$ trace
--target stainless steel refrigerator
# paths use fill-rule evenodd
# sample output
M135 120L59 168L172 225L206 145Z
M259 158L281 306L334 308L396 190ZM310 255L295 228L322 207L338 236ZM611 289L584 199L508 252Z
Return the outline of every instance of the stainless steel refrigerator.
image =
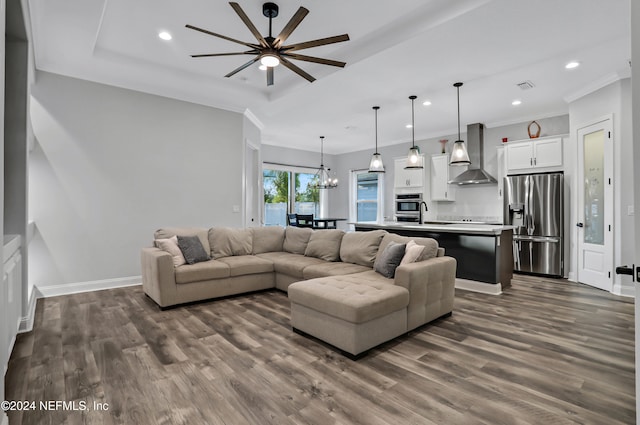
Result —
M505 177L504 200L504 224L515 226L513 236L514 271L526 272L554 276L563 276L564 198L563 191L564 185L562 172L511 176Z

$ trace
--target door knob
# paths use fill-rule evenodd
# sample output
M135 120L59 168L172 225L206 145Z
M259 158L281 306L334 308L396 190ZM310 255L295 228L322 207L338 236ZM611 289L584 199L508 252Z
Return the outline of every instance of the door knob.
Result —
M635 281L634 272L635 264L631 267L629 267L625 265L626 266L617 266L615 270L616 274L623 275L631 275L633 280ZM639 266L636 270L639 274L640 272L640 267ZM640 273L638 276L640 277Z
M583 228L584 226L585 225L581 222L580 222L575 225L578 227Z

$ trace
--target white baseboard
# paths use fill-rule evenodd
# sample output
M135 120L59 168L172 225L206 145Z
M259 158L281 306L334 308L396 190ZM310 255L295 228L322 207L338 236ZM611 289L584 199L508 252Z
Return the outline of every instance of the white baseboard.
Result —
M80 282L59 285L45 286L38 286L37 289L39 292L39 298L45 298L87 292L124 287L140 285L142 280L140 276L133 276L129 277L82 282Z
M502 286L500 283L496 284L487 283L471 280L456 278L455 283L455 288L460 289L487 294L494 295L500 295L502 292Z
M18 331L20 333L30 332L33 328L35 316L36 307L37 299L41 297L38 296L39 291L34 287L31 292L31 295L29 300L27 312L21 319Z
M574 272L569 272L568 275L567 280L575 283L577 280L576 273Z

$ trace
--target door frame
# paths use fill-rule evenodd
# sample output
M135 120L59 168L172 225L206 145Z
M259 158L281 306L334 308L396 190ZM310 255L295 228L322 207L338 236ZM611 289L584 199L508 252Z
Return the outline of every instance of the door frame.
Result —
M604 170L605 186L605 201L603 202L605 214L605 245L610 247L605 254L605 269L608 269L608 283L604 285L597 283L585 281L585 273L581 271L582 238L584 230L575 227L577 259L576 268L576 281L582 283L612 292L614 287L615 275L614 270L615 250L616 252L615 223L615 154L613 123L613 114L609 114L578 126L575 133L576 147L576 176L574 188L576 195L575 224L584 222L584 212L582 203L584 198L582 183L584 175L584 168L582 152L582 143L581 134L590 130L597 131L601 129L605 134Z

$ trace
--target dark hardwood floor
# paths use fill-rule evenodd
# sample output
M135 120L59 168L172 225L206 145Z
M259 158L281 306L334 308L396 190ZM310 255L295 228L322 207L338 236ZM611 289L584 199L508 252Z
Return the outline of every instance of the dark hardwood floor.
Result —
M457 290L453 316L423 327L375 349L355 362L323 344L292 332L289 321L289 301L283 292L269 291L160 311L142 292L141 286L38 300L34 331L18 336L6 378L7 400L49 401L86 402L88 410L65 410L65 406L9 413L10 425L45 424L364 424L506 424L635 424L634 367L634 300L566 281L516 276L511 287L498 297ZM94 403L103 403L104 410L94 410Z

